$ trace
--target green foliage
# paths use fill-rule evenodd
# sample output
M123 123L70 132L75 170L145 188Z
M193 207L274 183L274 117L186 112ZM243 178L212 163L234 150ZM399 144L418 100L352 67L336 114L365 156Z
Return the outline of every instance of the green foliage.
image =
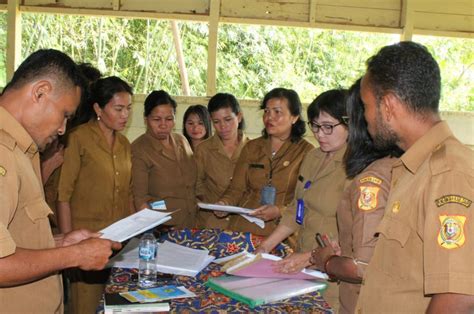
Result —
M217 90L233 93L239 98L260 99L272 88L279 86L295 89L305 102L310 102L318 94L325 90L340 87L348 88L364 72L366 59L375 53L380 47L400 40L398 35L285 27L221 24L218 32L217 75ZM39 48L56 48L68 53L78 62L89 62L96 66L106 75L118 75L132 84L136 93L148 93L154 89L164 89L175 95L181 95L181 80L169 21L81 16L22 13L22 54L23 58ZM414 40L426 45L440 64L443 82L441 110L474 111L474 41L470 39L415 36ZM206 96L208 33L208 25L204 23L180 22L179 26L191 95ZM0 47L6 47L6 14L0 14ZM5 69L5 48L0 56L0 69ZM0 71L0 85L5 85L5 71Z

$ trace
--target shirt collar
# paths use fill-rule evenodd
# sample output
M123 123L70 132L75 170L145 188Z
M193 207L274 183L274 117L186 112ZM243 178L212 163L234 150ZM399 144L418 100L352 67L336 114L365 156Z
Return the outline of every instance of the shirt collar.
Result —
M401 156L400 160L410 172L415 173L424 161L428 158L429 154L430 154L438 148L440 144L453 135L446 121L441 121L433 126L429 131L420 138Z
M0 106L0 127L8 133L15 139L18 146L24 154L27 152L31 154L38 152L38 148L29 134L23 126L4 108Z

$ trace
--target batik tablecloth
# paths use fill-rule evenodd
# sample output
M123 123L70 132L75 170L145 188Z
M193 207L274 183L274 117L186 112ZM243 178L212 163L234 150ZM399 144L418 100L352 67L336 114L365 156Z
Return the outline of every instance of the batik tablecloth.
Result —
M256 307L252 309L246 305L214 291L204 285L209 277L221 276L220 265L212 263L194 278L185 276L173 276L168 278L159 274L158 279L158 285L171 284L184 286L198 296L194 298L174 299L169 301L171 312L186 313L206 312L211 313L222 313L226 312L233 313L263 312L280 313L332 313L331 309L318 292L309 293L304 295ZM172 230L166 233L159 234L158 238L160 242L167 240L178 244L197 249L209 249L209 254L218 258L234 254L243 250L254 251L263 238L252 234L212 229L200 230L184 229L182 230ZM106 289L105 293L114 293L137 289L138 269L131 269L113 268ZM288 246L281 244L271 253L280 256L286 256L290 251Z

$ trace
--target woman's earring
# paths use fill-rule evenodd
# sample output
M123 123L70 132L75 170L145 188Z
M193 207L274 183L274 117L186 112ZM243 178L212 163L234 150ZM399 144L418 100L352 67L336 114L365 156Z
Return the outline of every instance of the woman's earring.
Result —
M100 121L101 119L101 117L99 116L97 116L97 120Z

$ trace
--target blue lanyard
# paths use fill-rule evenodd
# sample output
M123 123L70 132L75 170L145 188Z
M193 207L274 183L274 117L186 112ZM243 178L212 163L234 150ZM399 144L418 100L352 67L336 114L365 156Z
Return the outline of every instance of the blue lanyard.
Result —
M305 206L304 205L304 201L302 197L297 199L296 216L296 223L300 225L302 225L304 216L304 210ZM303 192L303 194L309 189L312 183L312 182L308 180L304 185Z

